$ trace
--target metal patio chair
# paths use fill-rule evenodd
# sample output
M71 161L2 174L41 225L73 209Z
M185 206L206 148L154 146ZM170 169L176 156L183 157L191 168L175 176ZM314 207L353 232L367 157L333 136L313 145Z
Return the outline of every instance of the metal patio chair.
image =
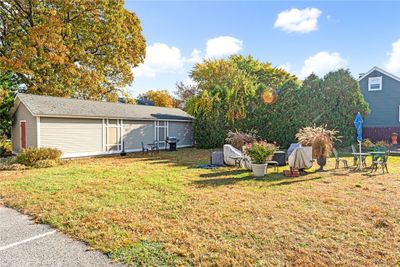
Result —
M387 152L386 154L382 156L378 159L372 162L371 170L371 172L376 171L377 171L378 167L378 166L382 166L381 167L384 175L386 169L387 174L388 172L389 174L388 169L387 162L389 154Z
M348 161L345 159L340 158L336 149L334 147L333 149L333 153L335 157L336 162L335 165L335 169L338 169L340 164L340 162L342 162L344 166L345 170L346 169L350 168L348 166Z

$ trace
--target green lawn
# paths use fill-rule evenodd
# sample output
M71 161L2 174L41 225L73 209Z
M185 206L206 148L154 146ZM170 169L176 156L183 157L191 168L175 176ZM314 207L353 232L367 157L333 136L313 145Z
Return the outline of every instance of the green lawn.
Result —
M287 178L278 173L269 174L262 179L254 179L249 172L232 168L223 168L211 170L197 169L196 165L208 162L209 152L205 150L187 149L176 152L167 152L152 156L133 155L126 157L114 157L71 160L60 166L52 168L0 172L0 203L16 208L34 216L38 221L50 224L70 236L86 242L92 247L108 253L113 259L132 265L160 266L179 265L227 266L238 265L272 266L283 265L331 265L364 266L379 265L400 266L400 158L389 158L389 174L354 173L342 169L332 170L334 159L328 159L328 171L323 173L313 173L297 178Z

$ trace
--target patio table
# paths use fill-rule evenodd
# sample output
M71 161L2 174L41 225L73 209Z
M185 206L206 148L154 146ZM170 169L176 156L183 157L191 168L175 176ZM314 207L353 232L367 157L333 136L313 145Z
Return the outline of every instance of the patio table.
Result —
M352 155L355 156L362 157L366 157L372 154L368 152L353 152ZM364 163L366 165L365 161L363 162L359 161L358 164L358 169L361 170L362 170L362 164Z
M386 154L388 152L384 151L373 151L368 153L374 156L382 156Z

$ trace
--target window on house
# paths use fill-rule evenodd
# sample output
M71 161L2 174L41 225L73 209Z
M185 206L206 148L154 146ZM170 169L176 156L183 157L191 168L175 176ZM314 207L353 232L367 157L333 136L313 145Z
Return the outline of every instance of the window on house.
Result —
M382 90L382 77L373 77L369 78L369 83L368 90L371 91L375 91Z

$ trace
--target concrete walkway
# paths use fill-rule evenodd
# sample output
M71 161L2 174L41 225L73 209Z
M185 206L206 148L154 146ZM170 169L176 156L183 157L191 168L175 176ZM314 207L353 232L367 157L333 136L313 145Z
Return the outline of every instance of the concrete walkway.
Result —
M97 251L90 250L85 244L67 237L49 226L40 224L36 224L31 220L29 216L23 215L12 209L0 206L0 266L101 266L115 266L107 256Z

